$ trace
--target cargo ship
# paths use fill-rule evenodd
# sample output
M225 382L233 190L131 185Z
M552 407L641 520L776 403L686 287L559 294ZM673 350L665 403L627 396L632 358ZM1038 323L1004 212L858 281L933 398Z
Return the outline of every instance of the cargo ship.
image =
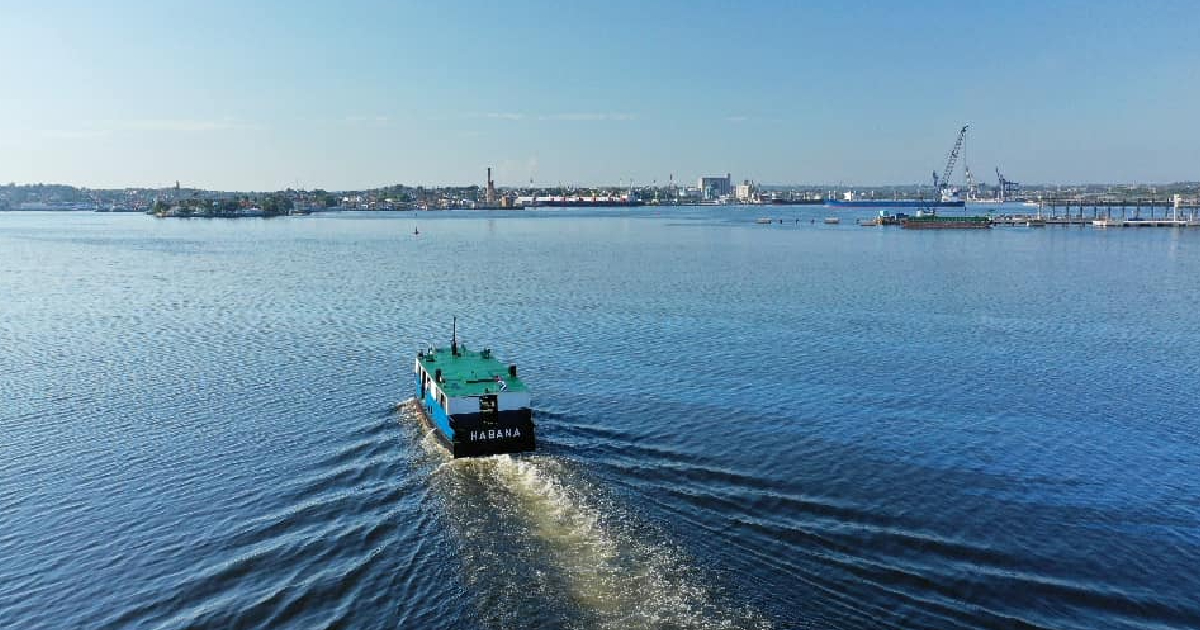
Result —
M529 390L518 376L516 366L502 364L488 348L473 352L458 342L455 333L449 348L430 347L418 352L414 365L414 377L416 392L424 417L437 437L450 451L455 458L534 451L536 446Z
M876 208L922 208L965 207L965 200L907 200L885 199L842 199L830 198L825 200L824 205L831 207Z
M803 198L793 199L773 198L768 201L770 205L796 206L819 205L824 205L825 200L820 198Z

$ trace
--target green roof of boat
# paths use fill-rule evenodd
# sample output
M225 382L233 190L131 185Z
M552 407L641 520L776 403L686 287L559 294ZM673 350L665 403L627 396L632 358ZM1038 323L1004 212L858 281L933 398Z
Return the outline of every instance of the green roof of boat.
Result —
M432 376L441 368L444 381L442 388L448 397L459 397L474 396L498 392L496 376L502 377L507 386L509 392L528 392L527 387L520 379L509 374L507 365L499 361L488 348L478 352L470 351L460 345L458 355L452 354L451 348L435 348L432 353L426 353L420 359L426 371Z

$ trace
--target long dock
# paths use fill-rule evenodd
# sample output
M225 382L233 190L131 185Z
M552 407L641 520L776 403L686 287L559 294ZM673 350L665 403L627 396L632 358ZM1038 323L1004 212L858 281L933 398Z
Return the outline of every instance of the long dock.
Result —
M1045 225L1089 225L1097 227L1200 227L1200 199L1183 199L1179 194L1172 197L1158 198L1154 197L1125 199L1074 197L1055 197L1039 200L1036 214L991 216L992 225L1024 226Z
M1120 217L1149 218L1185 215L1194 219L1200 211L1200 199L1183 199L1179 194L1172 197L1127 198L1117 199L1108 198L1068 197L1052 197L1039 201L1038 214L1048 218L1057 218L1061 209L1063 218L1083 218L1090 213L1092 219Z

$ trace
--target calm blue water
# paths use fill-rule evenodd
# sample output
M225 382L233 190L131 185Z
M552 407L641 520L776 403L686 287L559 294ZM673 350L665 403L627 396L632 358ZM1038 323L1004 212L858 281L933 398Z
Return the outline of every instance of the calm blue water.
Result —
M691 209L654 211L545 211L510 214L331 215L267 220L158 220L139 215L0 213L0 628L938 628L1200 628L1200 230L1059 228L932 232L820 224L826 209ZM542 451L530 457L451 461L417 424L409 399L411 356L420 346L448 342L452 314L469 345L488 346L519 366L534 394ZM784 225L753 225L767 212L788 219Z

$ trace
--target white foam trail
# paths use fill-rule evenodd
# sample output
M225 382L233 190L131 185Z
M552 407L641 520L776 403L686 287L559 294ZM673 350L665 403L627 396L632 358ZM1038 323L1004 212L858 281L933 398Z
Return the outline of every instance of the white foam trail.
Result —
M702 583L702 576L675 550L646 541L631 531L638 528L619 506L609 504L589 482L576 476L562 461L541 455L514 457L507 455L455 460L430 428L421 425L420 446L432 480L441 480L442 499L467 512L458 514L451 521L460 537L475 546L491 542L490 531L473 531L487 526L486 510L500 510L513 516L518 527L529 529L515 537L536 539L539 554L530 554L560 578L569 592L563 594L601 629L649 628L696 629L771 628L771 624L760 614L753 610L720 611L711 590ZM420 422L420 411L412 400L399 411L408 417L402 421ZM511 550L501 549L478 557L520 557ZM468 567L468 571L495 571L497 566Z
M424 418L424 412L420 407L416 397L412 397L395 404L394 410L401 415L400 422L407 424L411 423L421 435L419 442L423 455L427 458L440 462L439 467L453 460L449 451L437 437L435 433L436 429L429 427Z
M770 627L760 615L727 616L715 609L712 595L699 581L699 575L672 550L651 545L622 530L613 506L598 506L591 501L586 483L572 484L564 474L560 463L550 458L520 458L501 456L492 459L496 479L519 500L531 530L553 553L549 560L567 580L573 601L595 615L603 628L705 628Z

